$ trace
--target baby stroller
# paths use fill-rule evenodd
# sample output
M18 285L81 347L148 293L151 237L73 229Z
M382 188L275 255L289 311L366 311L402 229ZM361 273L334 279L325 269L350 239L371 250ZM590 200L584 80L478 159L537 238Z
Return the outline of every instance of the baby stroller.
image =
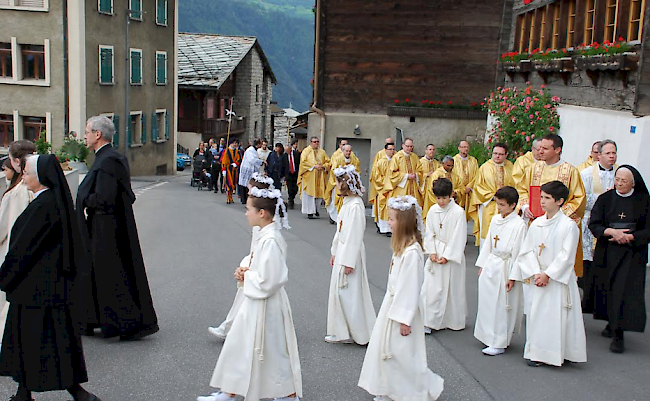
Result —
M207 163L207 159L205 155L198 154L194 157L193 164L193 169L192 173L191 186L196 186L199 191L207 186L207 180L206 169L208 168Z

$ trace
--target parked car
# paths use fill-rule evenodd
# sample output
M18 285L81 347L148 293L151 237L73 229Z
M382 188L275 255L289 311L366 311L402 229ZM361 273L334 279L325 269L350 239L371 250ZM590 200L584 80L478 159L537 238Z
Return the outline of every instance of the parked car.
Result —
M184 170L186 166L190 166L191 164L191 160L189 156L183 153L177 153L177 171L182 171Z

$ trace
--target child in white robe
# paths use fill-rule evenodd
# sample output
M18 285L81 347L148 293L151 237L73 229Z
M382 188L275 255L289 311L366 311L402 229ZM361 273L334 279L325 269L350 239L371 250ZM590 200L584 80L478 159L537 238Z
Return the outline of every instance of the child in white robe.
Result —
M257 401L263 398L271 398L277 401L299 400L302 395L302 378L297 343L290 305L284 286L288 280L288 269L286 264L287 246L280 232L280 222L284 228L289 228L286 219L286 210L279 190L261 189L252 187L249 194L246 216L250 225L260 227L259 238L251 255L250 268L239 268L234 275L244 284L242 290L245 297L235 318L230 332L225 341L211 380L210 385L221 390L208 396L198 397L196 401L226 401L241 395L247 401ZM276 213L277 223L273 223L273 213Z
M437 399L443 390L444 380L428 368L422 318L420 312L420 301L419 292L422 285L424 257L421 245L421 233L423 229L421 210L415 198L410 196L389 199L389 223L393 234L391 242L393 255L390 266L387 290L372 333L363 364L358 385L375 396L374 401L432 401Z
M494 196L498 213L491 221L486 240L482 246L476 264L479 268L478 291L478 309L474 332L474 337L488 346L481 351L485 354L492 356L502 354L509 345L511 341L513 333L520 328L523 315L523 305L522 284L509 279L511 270L527 231L527 225L514 211L518 203L519 196L515 188L508 186L498 189Z
M559 181L552 181L541 186L541 206L546 213L532 222L509 278L519 281L530 279L535 284L530 287L530 312L527 316L526 339L524 358L528 360L528 365L536 367L544 364L561 366L565 360L576 362L586 362L586 339L580 299L574 268L574 264L579 238L579 230L576 224L559 209L568 197L569 189Z
M344 197L343 204L337 216L337 229L332 242L330 264L332 268L328 306L327 327L327 334L324 340L331 343L355 343L362 345L368 344L376 318L369 287L366 266L366 254L363 239L366 225L365 206L361 197L365 190L360 177L352 164L334 170L338 193Z
M231 328L235 317L245 297L242 290L243 284L239 281L237 281L237 291L232 305L224 321L217 327L209 327L208 329L209 333L224 341ZM256 187L262 189L274 189L273 180L257 172L254 172L248 186L249 192L252 187ZM252 234L249 254L244 257L239 264L239 268L246 268L250 267L250 257L256 245L260 228L257 226L252 226Z
M429 255L426 261L424 281L421 294L422 299L425 331L428 335L433 330L441 330L447 328L453 330L461 330L465 328L467 312L466 289L465 279L466 275L465 248L467 241L467 224L464 209L457 205L452 198L453 188L451 181L445 178L440 178L433 183L433 192L436 197L437 204L431 207L427 215L424 245L425 254Z

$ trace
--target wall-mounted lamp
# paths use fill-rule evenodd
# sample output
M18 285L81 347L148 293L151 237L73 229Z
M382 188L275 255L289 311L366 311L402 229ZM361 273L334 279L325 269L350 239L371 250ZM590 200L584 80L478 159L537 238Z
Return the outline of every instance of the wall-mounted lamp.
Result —
M359 125L357 124L354 129L353 133L355 134L353 135L361 135L361 131Z

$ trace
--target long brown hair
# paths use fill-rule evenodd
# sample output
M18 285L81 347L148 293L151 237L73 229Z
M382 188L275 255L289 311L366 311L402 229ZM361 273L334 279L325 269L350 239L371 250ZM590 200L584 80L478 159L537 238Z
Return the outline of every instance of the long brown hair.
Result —
M18 140L11 143L8 150L11 157L15 159L19 159L20 163L21 173L20 171L21 177L23 170L24 172L27 157L35 152L35 147L34 143L28 140Z
M393 229L391 241L391 245L393 252L396 256L401 256L405 249L416 242L422 246L422 235L418 229L416 208L414 206L407 210L389 209L389 213L393 212L396 223Z
M22 175L15 171L15 170L11 164L10 159L7 157L3 162L2 166L5 171L8 169L14 172L13 176L7 189L2 195L3 197L17 185L20 181L22 177Z

